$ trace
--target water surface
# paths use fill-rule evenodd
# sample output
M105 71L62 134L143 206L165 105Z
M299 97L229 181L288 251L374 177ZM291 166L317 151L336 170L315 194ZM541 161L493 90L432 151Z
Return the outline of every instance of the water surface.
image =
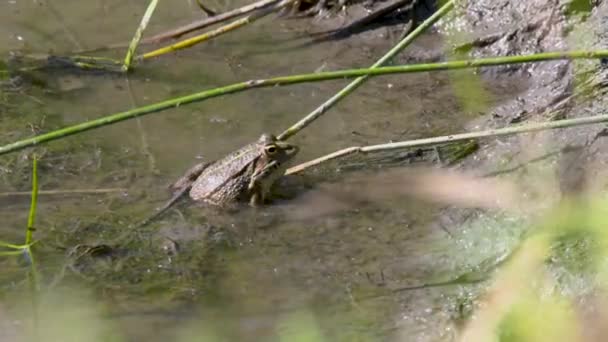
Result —
M330 340L379 339L393 336L413 340L435 340L451 336L462 298L468 298L475 285L435 287L401 292L401 288L451 279L483 260L501 255L517 237L517 232L497 230L494 224L455 228L451 236L436 222L443 208L403 198L358 203L315 216L315 186L340 182L341 178L366 171L344 171L337 162L287 180L288 196L258 210L246 208L238 213L182 206L154 224L140 229L128 228L168 200L167 186L200 159L213 160L255 139L263 132L280 133L346 84L346 80L249 91L181 107L96 130L0 158L0 192L29 191L29 157L34 151L41 156L39 175L42 190L97 189L125 189L111 194L41 195L37 222L38 258L44 294L67 296L66 306L88 306L101 315L99 324L130 340L162 341L198 329L196 321L223 337L237 340L278 337L292 325L318 330ZM128 76L57 71L41 74L42 85L25 86L20 92L4 93L9 104L0 113L0 144L9 141L162 100L247 79L370 65L394 44L398 37L381 28L375 31L376 40L354 38L295 49L311 22L270 18L247 28L193 48L144 63ZM374 144L457 132L479 114L453 92L463 74L435 73L375 78L293 139L301 148L298 163L348 146ZM144 2L106 0L86 2L64 0L57 2L11 1L0 3L0 55L6 58L11 52L63 54L129 40L146 6ZM0 262L0 293L9 316L18 317L24 304L16 295L26 293L26 267L20 258L2 258ZM2 196L0 240L22 241L29 203L28 196ZM148 30L155 33L201 16L194 2L160 3ZM492 106L513 95L500 86L478 79L487 96L479 96L483 106ZM74 246L110 246L110 251L76 258ZM442 46L442 36L432 32L413 48L423 49ZM300 204L308 214L303 218L290 213ZM124 50L104 51L106 55L121 59ZM237 2L215 4L220 9L234 8Z

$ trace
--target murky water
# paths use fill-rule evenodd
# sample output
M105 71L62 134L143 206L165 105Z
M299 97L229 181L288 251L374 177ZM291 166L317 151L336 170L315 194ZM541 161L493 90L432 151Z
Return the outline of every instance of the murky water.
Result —
M331 164L284 182L290 195L266 208L230 213L204 208L181 206L150 226L136 230L128 228L168 200L167 186L200 158L216 159L267 132L278 134L346 84L345 80L259 90L218 98L107 127L0 158L0 192L29 191L29 154L41 153L39 176L42 190L123 189L106 194L41 195L36 228L38 263L45 295L78 288L86 294L81 297L69 291L70 303L77 307L91 302L104 313L100 325L115 327L115 333L134 340L162 341L200 328L194 321L222 336L236 340L277 339L294 324L309 330L317 329L330 340L371 340L393 336L414 340L448 339L463 301L474 291L474 285L438 287L407 291L405 287L450 280L487 259L498 257L519 236L511 230L500 230L506 222L454 228L452 237L435 222L442 208L401 198L343 207L316 216L314 189L318 184L339 183L339 178L363 172L339 172L339 164ZM290 50L309 22L270 19L194 48L145 63L127 77L60 72L43 74L44 85L24 88L21 92L7 94L10 106L0 113L0 143L176 96L252 78L370 65L398 39L379 29L375 41L353 39ZM364 145L457 132L477 114L453 92L463 74L434 74L382 77L371 81L291 141L301 147L299 162L351 145ZM105 0L93 2L65 1L51 2L7 1L0 3L0 55L4 58L12 51L65 53L129 40L146 6L144 2ZM0 293L9 315L19 316L17 295L26 293L26 267L20 258L0 258ZM0 196L0 241L22 241L29 203L29 196ZM159 4L148 31L158 32L201 16L194 1ZM493 106L511 95L497 84L482 83L488 94L485 106ZM108 251L76 258L72 248L82 245L111 247ZM442 37L431 33L417 47L441 46ZM292 215L301 204L306 215ZM124 51L109 51L109 56L120 57ZM217 3L231 9L237 3Z

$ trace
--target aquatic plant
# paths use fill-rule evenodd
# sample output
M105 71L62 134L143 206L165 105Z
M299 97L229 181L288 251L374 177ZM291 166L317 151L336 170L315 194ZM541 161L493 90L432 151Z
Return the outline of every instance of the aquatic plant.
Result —
M32 290L30 294L34 297L39 285L35 259L32 249L33 245L37 242L34 239L35 223L38 200L38 164L37 157L34 153L32 157L32 171L31 178L32 182L30 207L25 232L25 239L24 244L14 244L0 241L0 247L4 247L8 251L0 251L0 256L20 256L24 258L29 265L28 281Z

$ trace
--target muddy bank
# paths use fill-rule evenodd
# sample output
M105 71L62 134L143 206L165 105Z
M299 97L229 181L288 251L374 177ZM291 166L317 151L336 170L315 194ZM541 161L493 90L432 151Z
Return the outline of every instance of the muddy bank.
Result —
M494 174L499 179L520 184L525 196L547 208L557 203L566 196L601 195L605 191L608 180L605 166L608 161L608 141L604 138L606 125L601 124L586 127L553 131L482 141L479 150L464 161L458 168L483 176ZM466 8L460 8L461 16L451 21L444 21L441 30L448 35L456 30L457 47L474 57L523 54L550 51L605 48L607 42L606 25L608 18L608 2L598 1L587 7L576 7L570 1L544 0L519 2L495 0L489 1L468 1ZM604 114L607 100L605 88L607 72L601 61L572 62L557 61L480 70L480 75L485 79L500 80L519 79L524 86L516 96L468 123L467 130L479 130L524 123ZM570 255L581 252L577 247L565 252L558 247L556 259L571 258L581 263L575 268L552 262L550 267L560 282L558 291L580 298L593 291L592 286L582 285L577 279L586 279L581 270L586 259ZM454 229L456 240L469 233L472 226L480 224L504 224L497 221L489 223L497 213L484 211L445 208L438 216L435 225Z
M505 1L469 1L461 27L473 38L464 42L472 56L514 55L550 51L585 49L601 49L605 44L602 22L606 20L606 4L602 1L586 11L576 11L569 1L533 1L524 3ZM472 130L506 126L512 124L588 116L602 113L601 109L605 99L603 88L605 81L605 69L599 61L570 62L566 61L551 62L494 68L482 70L482 77L504 79L515 77L525 80L526 86L515 98L493 109L487 114L471 122L467 127ZM500 139L485 142L475 156L464 163L463 167L481 174L516 167L540 154L564 150L566 153L539 163L541 168L553 165L557 184L563 190L576 183L584 182L582 178L601 181L601 167L605 162L605 139L593 140L604 128L603 124L588 127L562 130ZM578 159L570 161L572 154L568 151L594 141L592 146L587 146L585 154L577 150ZM533 178L525 172L514 172L509 176L525 183ZM582 167L586 157L582 155L593 155L593 165ZM599 190L605 187L600 184L589 184L586 188ZM577 164L576 168L568 167L568 164ZM588 175L580 173L587 168ZM580 169L578 173L572 169Z
M422 58L437 59L518 55L551 51L605 48L607 41L608 2L598 0L584 7L569 1L539 0L521 2L504 0L476 0L469 1L440 23L433 33L423 37L432 41ZM566 196L580 196L584 194L602 194L608 184L605 166L608 162L608 142L605 138L605 124L481 141L479 149L457 167L480 176L489 176L522 185L523 195L548 209ZM519 124L604 114L607 100L605 87L607 74L604 63L600 61L553 61L548 62L482 69L477 74L481 79L494 85L503 85L513 93L511 97L503 100L500 105L485 110L465 125L467 130L481 130ZM509 221L495 212L473 209L444 208L439 210L429 227L437 231L444 228L454 235L447 238L457 245L475 247L492 262L493 257L496 262L515 245L525 233L514 229L511 243L499 246L498 239L487 238L484 243L471 245L471 235L492 232L491 226L509 229ZM561 291L583 297L591 287L563 279L585 278L576 270L556 263L551 271L561 275ZM417 320L436 319L437 315L418 312L407 319L398 321L396 325L410 331ZM402 54L397 60L404 62L419 60L416 54L417 45ZM360 36L366 38L385 34L379 29L373 29ZM474 296L462 293L454 296L468 305ZM467 313L458 314L458 309L450 308L455 317L467 317ZM411 298L401 298L401 302L410 302ZM482 250L493 247L500 247L493 251Z

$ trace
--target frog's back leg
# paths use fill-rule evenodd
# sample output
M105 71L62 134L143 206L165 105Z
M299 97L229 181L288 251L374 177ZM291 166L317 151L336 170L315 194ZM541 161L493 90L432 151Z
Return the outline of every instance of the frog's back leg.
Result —
M169 186L170 190L175 194L180 191L184 192L190 188L194 182L198 177L211 163L202 162L202 163L197 164L192 167L179 179L175 182Z
M191 188L193 183L196 179L210 164L204 162L196 165L189 169L184 176L183 176L170 186L173 193L173 195L170 200L165 203L162 207L149 217L140 223L139 227L143 226L149 223L161 215L180 199Z
M247 198L248 189L248 182L247 172L246 172L228 180L214 191L206 196L204 200L209 203L216 205L224 205L233 202L241 201L243 198ZM191 198L198 201L198 199L191 194Z

